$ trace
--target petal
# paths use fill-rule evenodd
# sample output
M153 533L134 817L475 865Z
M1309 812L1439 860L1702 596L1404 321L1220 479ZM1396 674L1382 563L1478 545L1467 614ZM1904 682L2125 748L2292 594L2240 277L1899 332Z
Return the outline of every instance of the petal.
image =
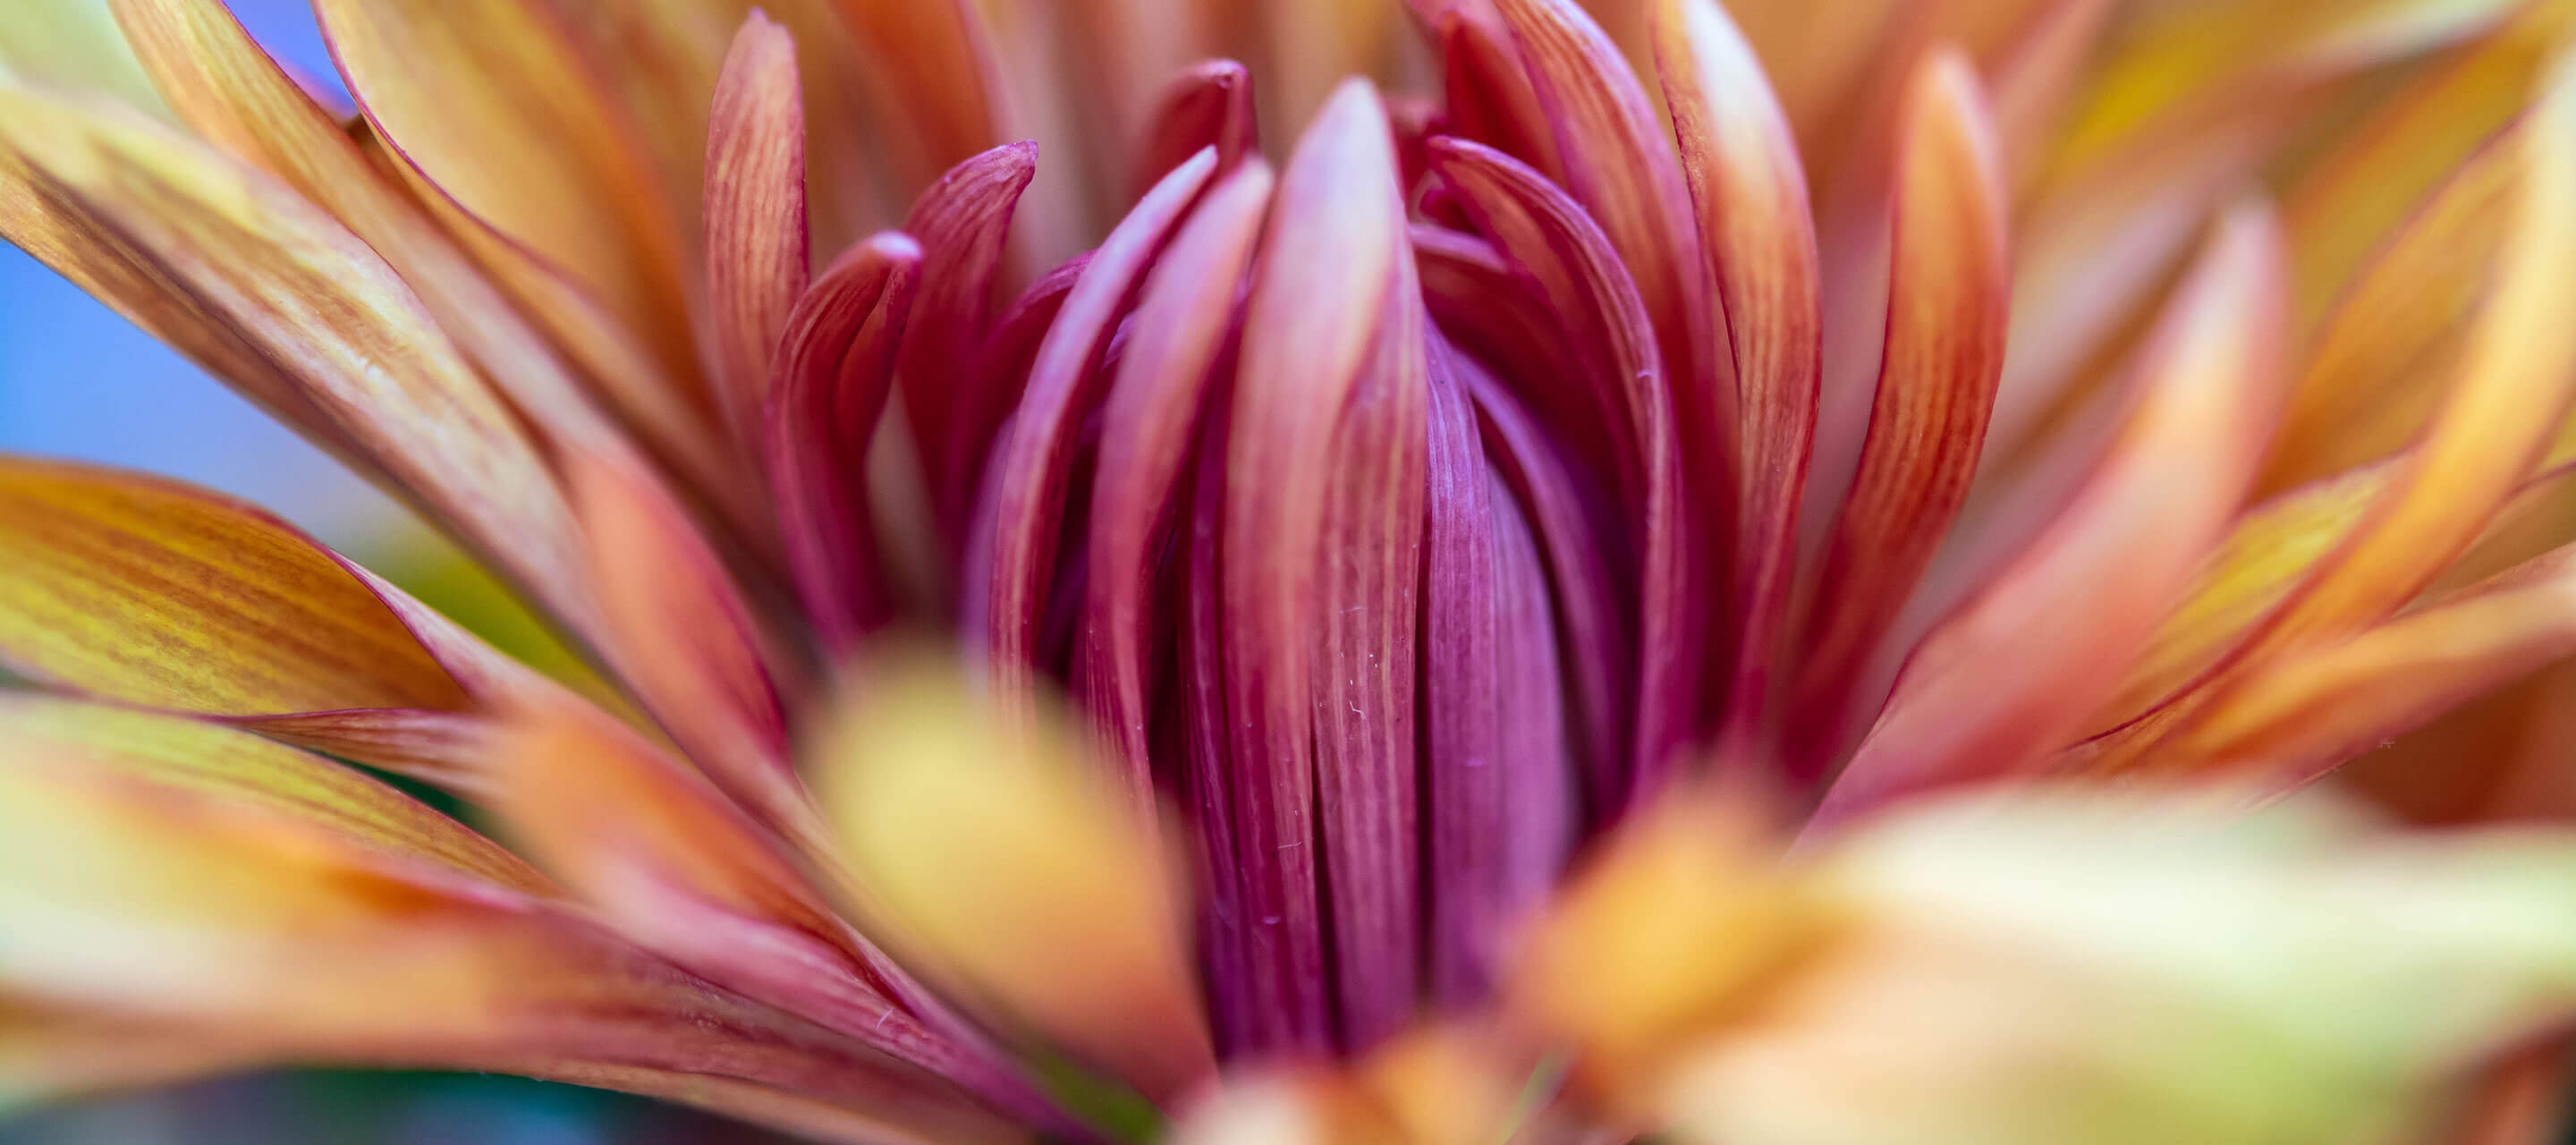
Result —
M1422 477L1423 332L1389 129L1375 91L1353 80L1309 127L1283 175L1251 295L1231 421L1222 523L1220 596L1228 657L1229 752L1235 767L1232 822L1247 887L1245 966L1218 973L1248 983L1257 1003L1238 1039L1260 1049L1324 1048L1337 1005L1353 1039L1378 1037L1411 1006L1415 943L1411 691ZM1345 975L1333 982L1324 975L1327 909ZM1335 890L1327 903L1317 889L1326 868Z
M1589 390L1602 405L1617 460L1617 495L1637 514L1625 540L1636 547L1618 558L1643 565L1637 603L1640 663L1628 786L1637 793L1657 785L1678 747L1691 736L1710 607L1706 567L1694 559L1706 531L1691 518L1668 362L1659 353L1641 296L1604 235L1579 206L1524 165L1478 144L1439 138L1429 147L1434 171L1575 332L1577 350L1590 374Z
M788 764L785 719L772 646L741 591L677 506L612 458L577 456L567 459L604 623L599 637L604 657L681 747L726 790L772 824L794 822L805 801Z
M960 550L973 535L970 519L990 501L981 496L991 457L1009 422L1036 359L1058 316L1092 256L1086 251L1038 278L993 322L964 373L964 384L952 384L945 484L933 487L948 536L957 539Z
M494 803L516 839L631 940L715 981L948 1079L1001 1109L1042 1121L1062 1119L980 1036L967 1029L838 918L796 864L796 850L752 821L700 775L613 723L574 706L520 705L491 749L507 778Z
M1505 485L1489 471L1472 398L1452 364L1455 350L1436 345L1430 388L1429 489L1422 605L1423 800L1429 989L1433 998L1453 1008L1473 1005L1490 990L1501 942L1520 916L1545 897L1572 841L1575 811L1559 674L1544 576L1534 543Z
M996 279L1018 201L1036 173L1036 145L1016 142L964 160L921 194L901 229L922 244L923 268L916 312L902 340L897 370L902 379L904 402L934 499L944 509L983 476L980 467L967 469L960 460L964 400L959 393L959 373L975 369L979 349L991 325Z
M1108 377L1102 367L1113 330L1147 270L1214 172L1216 153L1206 149L1159 184L1102 243L1066 297L1029 371L1022 398L995 452L989 479L991 536L975 538L987 568L969 568L967 584L987 586L981 598L969 591L965 606L967 633L986 642L989 670L1003 696L1019 695L1030 689L1037 662L1037 626L1048 608L1046 594L1065 527L1064 512L1077 437L1099 403Z
M2122 673L2225 533L2250 485L2281 400L2280 341L2286 321L2285 266L2278 226L2262 206L2244 206L2230 215L2175 301L2138 368L2143 394L2124 431L2055 522L1915 650L1887 710L1825 799L1817 820L1828 823L1924 785L2014 773L2081 729L2081 721L2121 684Z
M1207 147L1217 148L1219 171L1228 171L1247 155L1259 155L1258 129L1253 100L1252 78L1246 67L1232 60L1212 60L1195 64L1168 86L1147 130L1136 195L1141 198L1152 186Z
M120 34L108 0L30 0L13 11L12 18L0 26L0 79L14 74L54 88L103 94L141 111L170 119L169 111L155 91L152 79L139 65L134 50Z
M1218 359L1234 330L1244 278L1276 182L1268 167L1256 157L1212 189L1164 253L1144 287L1101 416L1099 455L1093 483L1087 548L1090 571L1081 627L1086 636L1080 683L1085 706L1136 788L1141 803L1151 803L1148 695L1154 672L1157 575L1171 523L1182 508L1186 470L1217 380Z
M725 412L739 437L755 446L762 437L773 355L808 279L804 110L794 40L784 28L755 9L737 32L716 87L709 127L704 183L706 292L712 316L710 356L714 380Z
M1790 747L1793 767L1815 768L1843 749L1855 706L1875 698L1856 694L1879 644L1958 513L1978 461L2002 363L2008 288L2004 197L1991 130L1968 63L1953 55L1935 55L1916 74L1898 173L1886 352L1859 465L1818 569L1788 726L1800 739Z
M1654 9L1656 51L1701 235L1713 267L1720 318L1728 327L1741 408L1737 448L1743 460L1742 502L1733 585L1741 630L1732 677L1724 682L1727 720L1738 736L1755 732L1768 715L1770 675L1796 557L1796 528L1817 415L1821 365L1818 256L1804 173L1785 115L1750 48L1714 0L1663 0Z
M8 236L328 447L405 495L576 624L587 612L567 545L568 517L553 478L510 412L460 358L394 271L339 224L277 184L149 121L10 87L0 93L0 226Z
M972 701L962 686L923 666L881 669L872 676L867 700L823 732L813 760L861 913L884 939L926 973L960 988L998 1019L1048 1037L1161 1099L1177 1095L1213 1068L1180 926L1186 891L1100 763L1082 758L1055 728Z
M318 774L332 765L218 751L201 759L158 758L78 746L16 752L0 770L0 869L18 873L0 883L0 990L71 1016L94 1013L161 1026L168 1051L147 1055L160 1070L291 1060L520 1072L691 1101L844 1140L1009 1140L1010 1131L941 1081L644 958L542 899L469 876L437 858L444 850L490 847L426 810L400 811L398 794ZM203 1051L196 1061L169 1061L179 1047ZM376 815L416 832L389 835Z
M2334 765L2425 723L2451 707L2576 651L2576 550L2559 550L2525 563L2456 595L2375 625L2347 640L2291 656L2223 697L2203 721L2166 750L2206 758L2233 771L2268 776L2287 786L2314 780Z
M543 686L526 670L272 516L212 493L156 479L64 463L0 457L0 661L20 677L117 702L197 714L465 790L489 780L478 737L486 702L515 690Z
M2494 137L2414 208L2414 214L2392 230L2369 263L2341 287L2341 297L2321 320L2278 447L2266 475L2266 487L2285 488L2399 452L2421 435L2441 400L2474 315L2491 283L2525 165L2525 129L2518 124Z
M372 164L335 114L314 99L256 43L218 0L110 0L133 46L179 116L201 136L229 154L274 176L349 227L382 256L416 292L437 323L482 369L483 375L524 413L541 438L597 441L612 433L578 380L558 359L553 350L420 207Z
M1443 109L1447 133L1482 143L1516 158L1557 181L1562 172L1551 128L1530 74L1522 65L1510 31L1489 1L1475 0L1416 0L1415 8L1439 7L1430 18L1441 50L1445 84Z
M710 409L697 369L686 282L690 263L677 195L663 183L637 124L600 78L599 69L548 6L520 0L470 0L462 5L411 0L316 0L315 13L336 63L369 121L434 208L450 208L460 241L524 298L535 288L533 262L562 275L566 286L595 302L624 335L637 340L693 408ZM559 336L568 336L557 313L547 313Z
M845 655L862 634L882 621L891 603L868 500L867 461L894 379L896 347L906 333L924 258L922 249L906 236L888 231L850 248L819 277L787 317L768 394L765 455L787 555L805 610L829 652Z
M836 0L840 10L856 31L869 63L869 89L879 112L876 122L894 162L898 186L926 187L940 172L1004 141L1007 120L999 60L984 9L972 0Z

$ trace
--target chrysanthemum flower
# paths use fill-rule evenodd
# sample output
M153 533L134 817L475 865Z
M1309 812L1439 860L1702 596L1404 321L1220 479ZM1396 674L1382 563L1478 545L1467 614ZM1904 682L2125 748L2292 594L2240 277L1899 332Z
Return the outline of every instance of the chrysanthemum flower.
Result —
M1692 1140L1743 1144L2377 1141L2420 1130L2445 1082L2576 1011L2576 840L2390 838L2298 808L2228 823L2576 645L2564 439L2576 361L2576 75L2553 61L2576 7L2550 0L1873 0L1604 2L1606 29L1571 1L783 0L769 16L725 0L314 0L353 109L277 67L215 0L109 0L104 56L25 51L39 14L0 16L0 231L408 501L509 581L588 656L597 675L544 677L256 508L148 476L0 458L0 661L31 687L0 697L0 1096L36 1095L291 1060L520 1071L681 1099L831 1138L1278 1141ZM489 811L505 849L351 765L442 786Z

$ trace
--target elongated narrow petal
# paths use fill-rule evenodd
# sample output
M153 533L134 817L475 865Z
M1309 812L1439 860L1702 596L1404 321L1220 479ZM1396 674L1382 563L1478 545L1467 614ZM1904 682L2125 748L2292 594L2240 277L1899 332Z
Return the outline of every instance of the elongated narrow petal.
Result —
M981 473L959 473L952 443L959 434L956 411L963 403L956 375L961 368L971 369L993 316L997 276L1019 199L1034 176L1038 151L1033 143L1016 143L986 151L962 161L921 194L901 229L920 243L924 252L919 304L902 342L898 365L905 405L935 502L945 507L959 485L970 485Z
M766 397L781 336L808 282L808 256L804 111L794 40L784 28L755 9L737 33L716 88L709 130L704 186L704 238L708 304L712 309L710 354L718 396L739 437L753 445L764 437Z
M786 731L772 649L732 578L674 505L609 458L575 457L571 476L604 620L602 653L686 752L732 794L774 825L794 822L802 798L788 764Z
M545 340L424 211L374 167L334 114L318 103L266 54L218 0L115 0L113 6L138 54L183 120L214 145L276 177L339 220L380 254L418 294L428 311L502 393L529 415L533 430L548 440L594 441L611 432L579 380L557 358ZM707 476L703 467L687 470L697 478Z
M0 946L0 992L70 1016L93 1014L151 1029L195 1069L295 1060L515 1072L609 1086L703 1104L844 1141L1011 1140L1014 1133L944 1081L700 981L626 947L547 900L458 868L455 856L499 853L458 826L357 777L324 778L325 761L284 762L235 745L165 744L188 756L80 745L16 751L0 773L0 907L13 922Z
M1467 380L1476 404L1488 459L1515 500L1545 564L1569 705L1566 715L1585 823L1601 823L1622 807L1627 797L1629 711L1623 698L1638 663L1630 627L1607 564L1607 553L1586 510L1588 492L1537 421L1473 362L1462 358L1452 364Z
M1510 31L1489 0L1431 0L1414 7L1439 9L1428 17L1440 44L1444 76L1444 109L1449 133L1491 146L1554 178L1562 172L1550 123L1531 76L1521 62Z
M990 565L970 571L970 583L987 585L986 595L966 601L966 631L987 641L988 669L1005 696L1025 692L1032 684L1037 655L1037 631L1064 530L1065 505L1077 434L1096 411L1108 379L1101 362L1116 324L1171 233L1215 173L1216 153L1207 148L1169 176L1106 238L1068 294L1039 349L1009 428L996 447L989 488L991 536L975 538Z
M865 703L822 734L813 760L862 916L924 973L966 991L994 1019L1053 1039L1159 1098L1176 1097L1214 1067L1180 929L1185 890L1105 768L1073 749L1080 739L1051 724L975 703L960 682L918 666L880 672Z
M2450 370L2488 287L2526 165L2524 129L2518 126L2498 134L2414 207L2414 213L2388 234L2375 257L2339 287L2340 298L2322 317L2266 480L2269 488L2287 488L2400 452L2417 439L2444 398Z
M0 696L0 724L14 750L70 762L92 770L215 795L301 818L316 830L356 846L401 853L447 874L530 894L551 894L551 885L517 857L388 786L321 757L240 730L197 721L88 702L16 693Z
M2307 782L2338 763L2421 725L2457 704L2576 651L2576 551L2559 549L2451 597L2375 626L2345 641L2291 657L2223 698L2204 722L2167 749L2216 760L2222 767L2272 778L2286 786Z
M938 173L1006 140L1005 86L985 9L973 0L834 0L855 30L872 66L869 88L880 110L876 123L891 150L899 185L926 186Z
M1037 357L1058 315L1092 258L1087 251L1048 272L1029 286L991 325L950 403L949 436L945 447L947 484L934 486L934 495L949 536L962 551L973 535L972 517L991 503L980 499L993 451L1010 420Z
M1256 157L1212 190L1171 244L1144 288L1102 417L1088 539L1089 578L1081 623L1085 650L1081 678L1085 702L1141 797L1150 804L1148 692L1153 672L1155 571L1172 523L1181 512L1187 467L1240 303L1240 289L1276 180Z
M854 246L826 269L788 316L767 397L765 457L792 573L809 619L830 651L846 654L859 636L881 620L891 602L869 502L867 459L894 382L897 347L907 333L924 256L921 247L904 235L886 232Z
M1660 354L1643 300L1606 237L1577 204L1525 166L1482 145L1442 138L1430 146L1433 171L1458 194L1476 221L1533 281L1574 333L1620 460L1617 493L1636 513L1625 540L1642 570L1638 595L1637 694L1628 788L1650 790L1691 734L1712 607L1706 567L1696 559L1707 524L1691 518L1669 361Z
M1179 79L1172 81L1148 128L1137 178L1139 198L1166 175L1192 159L1201 148L1216 147L1219 171L1229 170L1247 155L1258 155L1258 125L1253 98L1253 81L1249 70L1233 60L1212 60L1193 65Z
M1825 800L1819 819L1835 820L1921 786L2015 773L2081 729L2081 722L2121 684L2121 673L2223 537L2250 485L2284 394L2278 348L2286 321L2286 273L2278 229L2264 206L2248 206L2231 214L2176 300L2139 369L2143 396L2121 437L2054 523L1914 653L1890 706ZM1990 668L2005 661L2016 665L2009 681L1998 682Z
M1327 632L1319 580L1327 569L1326 525L1332 519L1335 427L1373 361L1391 312L1404 240L1386 119L1372 90L1356 81L1343 89L1303 136L1281 182L1249 303L1223 482L1219 596L1227 655L1227 753L1241 770L1229 778L1247 934L1239 964L1214 971L1252 997L1237 1041L1261 1049L1326 1049L1335 1004L1327 990L1324 910L1318 884L1326 828L1316 804L1317 700L1333 693L1318 634ZM1345 809L1353 815L1408 814L1382 801ZM1374 980L1351 987L1378 997L1385 983Z
M1853 695L1881 640L1957 514L1977 465L2002 363L2008 277L2005 249L2005 200L1989 125L1968 64L1957 56L1935 56L1916 74L1898 175L1886 354L1859 467L1820 566L1791 721L1804 741L1793 749L1809 767L1840 750L1853 703L1875 699Z
M33 681L129 704L202 715L463 790L482 788L489 772L480 742L490 701L542 684L526 669L272 516L213 493L157 479L64 463L0 457L0 663Z
M1454 349L1438 345L1431 372L1422 637L1423 801L1429 919L1426 937L1431 996L1451 1006L1470 1006L1492 986L1501 943L1520 916L1545 896L1573 834L1573 785L1544 570L1509 490L1489 469L1468 382L1454 370Z
M674 193L664 186L637 126L614 99L566 26L546 6L517 0L318 0L314 10L334 59L366 116L434 207L452 207L459 238L524 297L536 275L557 271L648 352L654 363L698 409L711 410L696 365L694 330L687 316L687 247Z
M495 803L517 841L600 910L610 924L639 944L697 972L885 1053L938 1073L999 1107L1049 1123L1060 1116L1004 1065L998 1051L964 1028L839 919L796 865L795 850L751 820L706 779L616 724L560 704L519 704L491 746L504 778Z
M1769 712L1769 680L1796 559L1796 528L1816 422L1822 363L1818 257L1803 168L1787 122L1756 57L1715 0L1663 0L1654 9L1656 53L1703 244L1712 263L1719 313L1732 345L1740 414L1736 427L1743 470L1732 599L1739 629L1734 669L1721 683L1729 728L1737 737L1757 732Z
M326 445L415 501L568 618L586 615L566 545L568 517L554 479L505 406L462 361L407 287L376 254L337 223L274 182L152 122L20 89L5 88L0 100L0 231Z
M2576 301L2576 222L2551 206L2576 195L2576 66L2561 59L2529 114L2520 189L2489 298L2467 339L2451 388L2421 443L2395 462L2388 486L2324 560L2258 626L2225 664L2198 683L2194 691L2070 755L2072 765L2105 770L2127 768L2156 743L2197 720L2213 697L2262 669L2269 658L2290 649L2338 640L2387 617L2435 579L2472 542L2544 458L2576 393L2576 332L2552 317Z

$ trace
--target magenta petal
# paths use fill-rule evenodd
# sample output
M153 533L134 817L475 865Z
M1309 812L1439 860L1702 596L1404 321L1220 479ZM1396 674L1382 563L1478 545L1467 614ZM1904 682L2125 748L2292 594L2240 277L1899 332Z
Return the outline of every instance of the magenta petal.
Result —
M982 484L991 451L1012 416L1042 343L1093 255L1086 250L1038 278L995 322L968 364L949 363L938 376L954 391L947 399L951 413L944 439L924 439L923 453L947 459L933 466L933 502L946 535L960 551L974 534L970 516L988 510Z
M924 252L911 238L889 231L855 244L822 274L789 316L766 401L766 456L788 556L801 601L828 648L841 653L883 614L886 601L867 494L867 454L891 387L896 346L904 331Z
M901 229L921 244L923 257L916 312L904 336L897 365L908 417L936 506L948 507L950 492L979 478L981 468L957 471L949 446L966 414L961 375L979 359L979 348L992 325L996 280L1019 199L1035 175L1037 147L1024 141L983 152L953 167L918 198Z
M1707 562L1698 560L1706 528L1691 515L1674 415L1673 395L1642 296L1604 234L1581 207L1526 166L1479 143L1441 138L1430 145L1434 171L1456 192L1482 228L1572 326L1600 398L1618 411L1616 448L1625 462L1615 475L1621 502L1639 507L1634 525L1640 562L1638 694L1633 749L1635 789L1653 788L1693 733L1713 599Z
M1149 127L1136 192L1139 197L1203 148L1215 147L1219 171L1229 170L1246 156L1258 154L1258 130L1250 72L1242 63L1220 58L1195 64L1170 86Z
M978 563L970 564L967 584L985 587L980 597L970 589L965 602L965 630L986 642L995 686L1008 696L1033 686L1040 619L1047 606L1050 573L1056 569L1077 435L1102 397L1108 375L1101 360L1116 324L1163 245L1213 175L1217 156L1212 149L1203 151L1160 183L1103 242L1074 284L1038 350L1020 402L992 460L990 541L977 537Z

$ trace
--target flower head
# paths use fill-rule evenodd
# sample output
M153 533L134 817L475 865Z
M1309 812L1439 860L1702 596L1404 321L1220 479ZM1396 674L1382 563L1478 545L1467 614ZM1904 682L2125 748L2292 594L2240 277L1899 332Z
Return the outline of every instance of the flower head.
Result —
M0 26L0 230L422 511L510 582L586 655L587 671L544 676L258 509L152 477L0 457L0 662L33 686L0 699L0 1074L31 1093L313 1058L527 1072L677 1098L833 1138L952 1141L1170 1132L1204 1142L1679 1138L1770 1143L2358 1140L2409 1131L2437 1084L2576 1003L2575 841L2392 839L2303 808L2235 819L2576 646L2561 492L2576 353L2576 74L2556 61L2567 4L2014 1L1605 4L1608 28L1570 0L1415 0L1414 4L787 0L769 14L716 0L314 0L353 109L338 109L270 60L216 0L107 0L95 68L23 50L43 23ZM349 765L443 786L490 812L504 848Z

